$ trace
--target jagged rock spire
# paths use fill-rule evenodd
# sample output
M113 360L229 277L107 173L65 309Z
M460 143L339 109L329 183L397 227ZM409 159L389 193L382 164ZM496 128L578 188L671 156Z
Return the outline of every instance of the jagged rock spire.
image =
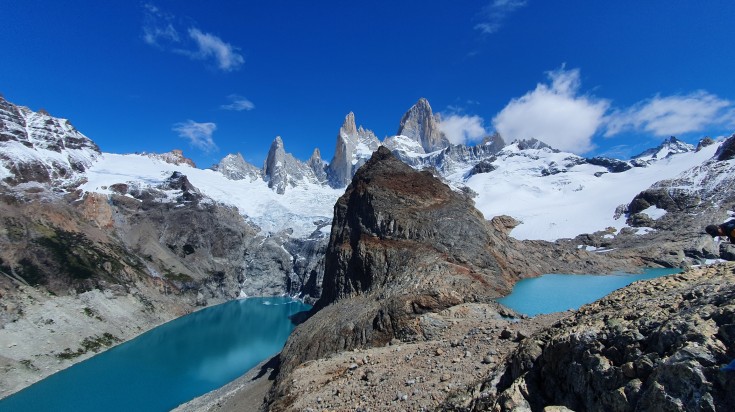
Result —
M334 187L344 187L349 183L354 173L370 156L374 150L380 146L380 142L372 131L356 127L354 112L350 112L346 116L338 134L336 144L334 156L327 169L329 183Z
M427 153L446 148L450 144L444 133L440 130L438 122L432 111L428 101L424 98L420 98L417 103L408 110L402 117L397 134L405 136L420 143L423 148Z
M280 136L277 136L271 144L264 167L264 174L268 182L268 187L274 189L278 193L282 195L285 191L288 176L285 169L285 161L286 155L283 142Z
M322 160L321 155L319 148L315 148L310 158L306 163L309 168L313 171L318 181L322 182L326 181L327 177L326 172L326 163Z

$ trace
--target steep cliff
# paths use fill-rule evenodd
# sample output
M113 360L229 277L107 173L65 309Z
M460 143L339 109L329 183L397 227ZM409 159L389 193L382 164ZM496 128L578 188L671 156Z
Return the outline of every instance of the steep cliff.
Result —
M377 149L380 144L380 142L372 131L356 126L354 113L350 112L345 118L337 137L334 156L327 169L330 184L334 187L344 188L350 181L355 172L369 159L373 151Z

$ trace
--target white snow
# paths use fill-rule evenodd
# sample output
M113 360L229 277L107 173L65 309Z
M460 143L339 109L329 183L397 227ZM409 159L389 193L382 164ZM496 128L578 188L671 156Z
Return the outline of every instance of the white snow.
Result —
M86 172L88 182L81 186L83 191L110 194L109 186L118 183L139 182L145 186L155 187L163 183L176 170L187 176L190 182L205 195L220 203L237 207L239 212L265 231L275 233L292 227L294 237L306 237L316 229L314 221L332 218L334 204L343 191L316 184L304 183L289 189L286 193L281 195L270 189L262 179L248 180L229 180L219 172L194 168L187 165L173 165L160 160L138 155L124 155L105 153Z
M660 209L654 205L653 205L648 208L640 212L640 213L644 213L654 220L657 220L662 217L667 213L665 209Z
M596 171L606 171L601 167L585 164L568 168L567 172L546 176L541 176L541 171L549 166L550 162L556 162L558 168L563 168L568 153L552 153L544 149L519 151L514 144L503 149L494 164L499 168L491 173L478 174L469 178L465 184L480 195L475 198L476 206L488 219L498 215L509 215L523 222L510 233L517 239L540 239L552 241L561 238L571 238L581 233L590 233L611 227L619 229L625 226L625 217L614 218L615 209L622 204L627 204L640 192L662 179L674 177L702 163L713 156L719 145L715 144L696 152L676 154L657 161L645 168L637 167L622 173L606 173L598 177L593 176Z

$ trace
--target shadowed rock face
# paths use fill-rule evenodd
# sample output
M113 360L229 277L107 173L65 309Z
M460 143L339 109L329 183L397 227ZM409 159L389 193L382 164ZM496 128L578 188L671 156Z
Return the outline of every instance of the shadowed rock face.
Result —
M464 195L455 192L427 172L417 172L397 159L385 148L380 148L365 166L359 170L346 192L335 205L335 217L325 263L324 293L316 307L321 308L341 299L382 289L401 290L409 285L414 289L441 289L451 285L453 290L463 296L481 295L496 296L509 290L516 275L494 256L490 246L503 241L489 229L483 216Z

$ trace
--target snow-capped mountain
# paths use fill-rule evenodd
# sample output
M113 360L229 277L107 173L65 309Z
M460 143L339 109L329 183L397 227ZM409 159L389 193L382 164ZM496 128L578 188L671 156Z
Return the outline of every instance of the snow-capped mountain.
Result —
M56 186L65 186L72 185L79 180L84 172L100 156L100 151L96 144L73 127L68 120L53 117L44 111L33 112L26 107L17 106L0 97L0 172L0 180L12 186L24 184L52 184Z
M523 142L514 142L498 152L495 160L489 163L495 168L490 172L471 175L465 182L478 195L475 199L476 205L487 217L503 214L509 215L523 222L511 232L515 238L553 240L561 238L572 238L581 233L588 233L613 228L618 231L627 225L625 214L621 213L636 195L667 176L677 176L710 160L720 144L707 147L698 152L690 151L671 155L650 163L645 167L634 167L615 173L610 173L608 167L590 162L577 155L556 151L548 147L536 149L523 149ZM462 178L460 173L453 178Z
M649 149L631 158L635 162L650 162L654 160L659 160L675 154L679 154L694 151L695 147L679 140L675 137L672 136L657 147Z
M516 141L507 146L499 135L490 136L476 146L450 145L439 131L428 101L421 99L403 115L398 135L386 138L382 143L407 164L419 169L430 169L457 187L466 186L475 193L477 207L489 218L504 213L523 222L511 232L516 238L552 240L610 228L621 229L627 224L620 208L657 182L675 179L691 179L690 186L697 187L697 167L729 174L729 169L711 160L721 143L696 148L673 137L629 161L604 158L586 158L556 150L535 139ZM239 154L227 156L211 170L198 170L178 151L162 155L130 155L100 154L95 144L63 120L15 106L2 100L3 166L0 170L6 185L30 181L49 182L53 179L87 179L81 187L84 191L107 194L115 183L154 187L175 172L183 173L208 199L237 207L240 213L264 231L276 232L292 228L294 237L307 236L331 218L331 207L352 175L380 143L372 132L356 125L354 113L348 114L339 130L335 155L331 163L325 164L318 149L306 163L286 152L281 137L275 139L262 169L247 163ZM721 177L704 179L715 182L725 178ZM427 153L426 148L438 149Z

